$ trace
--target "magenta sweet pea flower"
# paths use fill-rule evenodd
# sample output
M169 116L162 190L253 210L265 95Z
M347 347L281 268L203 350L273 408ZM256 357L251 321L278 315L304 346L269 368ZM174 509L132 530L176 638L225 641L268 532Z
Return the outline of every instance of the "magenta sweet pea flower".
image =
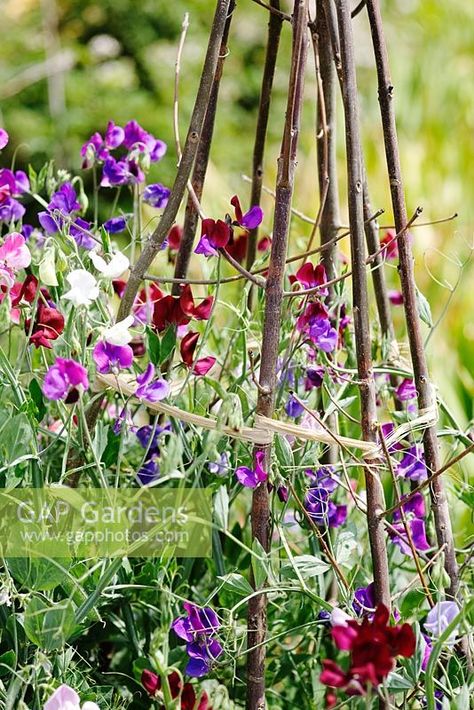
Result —
M398 386L395 391L397 398L401 401L408 401L417 397L417 392L415 384L412 379L406 378Z
M58 357L53 365L48 370L45 376L43 384L43 393L48 399L55 400L69 399L71 395L71 401L76 400L78 394L77 389L80 388L87 390L89 386L87 371L81 364L71 359L65 359Z
M155 367L150 363L142 374L137 377L137 381L138 385L135 391L135 395L140 399L153 403L157 402L167 397L169 393L169 385L163 378L155 379Z
M6 130L0 128L0 150L1 150L6 147L9 141L9 136Z
M264 451L257 451L255 458L256 463L254 469L244 466L238 467L235 471L236 477L243 486L251 488L256 488L261 483L267 480L268 474L263 468L263 464L265 456Z
M326 283L327 279L325 267L322 263L315 266L309 262L307 262L297 271L295 276L289 278L293 283L296 281L300 283L305 289L313 288L321 286ZM324 296L328 295L328 287L323 287L318 292L319 295Z
M121 369L129 368L132 364L133 360L133 351L130 345L117 346L104 341L100 341L96 345L93 351L93 358L96 364L97 371L102 374L106 374L112 371L117 372Z
M135 121L129 121L124 128L124 139L123 144L129 151L136 150L148 153L151 162L157 162L162 159L166 152L167 148L166 143L157 139L151 134L146 131Z

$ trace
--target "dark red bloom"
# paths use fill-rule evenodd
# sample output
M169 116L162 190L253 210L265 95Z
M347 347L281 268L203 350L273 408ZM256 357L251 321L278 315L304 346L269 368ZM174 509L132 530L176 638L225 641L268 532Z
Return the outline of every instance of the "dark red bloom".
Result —
M196 702L196 694L193 685L190 683L183 684L179 674L173 671L168 677L168 682L172 698L173 699L180 697L180 706L181 710L195 710ZM161 690L161 677L148 669L144 669L141 676L141 681L144 688L151 696L156 697L157 693ZM199 704L196 710L212 710L208 703L208 696L204 691L201 695ZM165 707L161 706L162 710Z
M233 233L226 247L226 251L237 261L241 264L245 258L247 250L248 238L248 234L244 233L236 237Z
M12 307L15 307L23 301L31 304L34 300L36 295L38 284L37 278L30 273L25 279L23 283L15 283L11 291L12 300L11 303ZM47 293L47 298L50 296Z
M309 261L301 266L294 276L289 277L291 283L299 282L306 289L313 288L325 284L327 280L325 268L323 264L319 264L314 267ZM319 295L324 296L328 294L328 288L320 288Z
M380 240L381 246L386 246L382 253L385 258L390 259L394 259L398 258L398 243L396 239L396 233L394 229L389 229Z
M208 319L212 308L213 301L213 297L207 297L197 306L195 306L191 288L187 283L182 289L180 296L163 295L156 300L153 311L153 325L160 333L170 325L178 326L188 324L192 317L200 320L204 320Z
M41 302L38 306L31 336L29 341L37 348L42 346L51 349L52 345L50 341L57 339L64 329L65 324L63 315L57 309L46 306ZM30 333L31 319L28 319L25 324L25 333Z
M341 650L350 651L350 665L347 673L331 660L323 660L323 670L320 677L321 682L331 687L344 688L348 695L363 695L369 685L376 687L385 679L395 666L395 658L399 656L410 657L415 652L416 640L413 630L407 623L400 626L388 626L389 616L389 610L383 605L379 605L376 609L372 620L365 616L361 623L351 619L345 626L335 626L332 630L332 635L337 647Z
M180 349L181 356L183 361L188 367L192 367L192 372L197 375L205 375L212 367L216 361L216 357L208 356L200 359L194 362L194 354L199 337L199 333L190 331L182 338Z
M124 293L127 285L127 283L124 279L120 279L114 279L112 282L113 289L116 294L117 294L121 299Z
M167 241L168 239L168 246L170 250L176 251L179 249L183 232L183 227L179 225L174 225L168 234Z
M263 236L258 242L257 246L257 250L260 252L264 252L271 248L272 241L271 237L267 235L268 236Z

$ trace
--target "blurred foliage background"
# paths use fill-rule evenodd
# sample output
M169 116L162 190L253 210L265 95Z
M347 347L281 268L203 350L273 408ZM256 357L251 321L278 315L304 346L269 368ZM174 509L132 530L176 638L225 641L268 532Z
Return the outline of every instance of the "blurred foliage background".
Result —
M76 170L80 168L79 147L90 134L104 129L109 118L120 124L133 118L170 145L166 159L153 169L151 177L171 186L176 164L172 126L173 84L177 43L184 14L189 11L190 25L182 59L180 87L181 133L184 138L198 83L214 6L213 0L26 0L2 0L2 41L0 45L0 120L12 137L5 161L15 160L19 168L31 163L37 168L53 155L59 165ZM403 165L409 211L422 204L426 221L460 212L455 221L414 230L418 284L431 303L435 325L428 350L435 381L460 427L466 429L473 417L474 383L474 258L469 262L474 227L472 138L474 131L474 35L472 31L474 4L456 0L443 4L432 0L382 0L390 51ZM221 89L221 96L204 205L209 214L225 212L231 194L248 195L248 185L242 181L241 173L249 173L266 37L267 11L250 0L238 0ZM373 209L385 207L384 223L392 220L378 107L375 72L366 16L363 11L354 21L365 148ZM295 206L313 216L318 208L315 154L315 78L312 57L309 64ZM273 186L285 105L290 43L289 27L285 25L277 70L266 157L265 184ZM294 219L292 230L292 249L301 248L309 227ZM345 177L343 132L339 129L340 191L344 202ZM474 466L467 458L458 470L460 482ZM271 198L264 198L268 216L271 212ZM392 287L397 286L396 269L392 269ZM282 0L282 9L290 10L290 0Z

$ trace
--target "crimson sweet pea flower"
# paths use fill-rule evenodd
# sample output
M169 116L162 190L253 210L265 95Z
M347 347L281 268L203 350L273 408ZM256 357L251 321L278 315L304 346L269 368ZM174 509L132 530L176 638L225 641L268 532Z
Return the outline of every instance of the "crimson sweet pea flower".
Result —
M31 336L30 341L36 348L43 347L51 349L52 345L50 341L57 339L64 329L65 322L62 314L56 309L45 305L41 302L38 306ZM28 335L30 331L31 319L28 319L25 324L25 331Z
M180 710L212 710L208 703L208 695L204 692L201 694L199 703L196 709L196 694L194 688L191 683L183 683L179 674L175 671L168 675L168 682L172 699L180 698ZM143 686L148 693L152 696L156 696L162 686L161 677L146 668L142 673L141 680Z
M325 267L322 263L315 266L309 262L302 265L294 276L290 276L290 282L292 283L299 282L305 289L314 288L326 283L327 279ZM328 295L328 287L319 289L318 294L324 296Z
M199 337L199 333L190 331L182 338L180 349L181 356L183 361L188 367L192 368L192 372L197 375L205 375L212 367L216 363L216 358L212 356L201 358L194 362L194 354Z
M350 651L350 667L346 672L330 659L323 660L323 670L320 677L322 683L331 687L342 688L350 695L364 695L370 685L375 687L382 683L395 666L395 660L397 656L411 657L415 651L416 639L412 628L406 623L400 626L388 626L390 613L385 606L380 604L376 609L372 619L365 617L360 623L351 619L343 626L335 626L332 630L332 636L339 650Z
M153 325L159 333L165 330L167 326L172 325L180 326L189 323L192 317L201 320L206 320L209 318L213 303L213 297L207 297L196 307L190 286L187 284L182 289L180 296L176 296L166 295L156 300L153 311Z

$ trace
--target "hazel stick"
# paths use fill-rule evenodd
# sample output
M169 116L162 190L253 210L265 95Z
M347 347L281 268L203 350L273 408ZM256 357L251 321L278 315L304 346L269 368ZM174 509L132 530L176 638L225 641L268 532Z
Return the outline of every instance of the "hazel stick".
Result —
M353 38L349 3L345 0L335 0L338 20L341 63L342 93L345 123L348 181L348 205L351 234L351 252L353 279L353 307L357 363L360 392L362 437L368 441L375 441L377 416L374 379L371 356L371 337L368 306L368 292L365 265L365 244L363 202L363 174L358 101ZM364 467L367 496L367 521L372 561L376 602L385 604L390 609L390 592L388 562L384 529L380 514L385 509L383 489L379 477L370 471L370 467Z
M278 354L279 350L284 271L288 245L288 238L301 113L303 98L304 75L307 52L307 22L308 0L295 0L292 28L293 32L292 58L286 117L278 166L272 245L267 279L260 373L256 414L269 417L273 415ZM253 596L249 601L247 621L248 627L247 646L249 650L247 661L247 710L263 710L265 706L265 642L267 630L267 600L265 594ZM258 541L266 551L270 546L270 516L268 487L264 484L256 488L253 494L251 515L252 537ZM259 450L264 452L263 468L268 471L270 466L271 446L255 448L255 455Z
M378 94L383 130L385 149L395 226L398 232L406 222L407 212L403 184L393 101L393 87L390 75L389 61L379 4L376 0L367 0L367 8L375 57L378 82ZM433 391L430 382L417 303L417 290L415 278L413 253L409 236L406 229L398 241L399 255L399 269L410 350L420 410L429 409L435 404ZM431 481L430 492L438 545L445 548L444 562L446 571L450 579L448 594L455 598L459 587L459 573L456 559L452 529L447 499L442 478L437 476ZM429 473L433 473L440 468L440 457L437 437L436 426L433 425L425 429L423 440L426 465Z

